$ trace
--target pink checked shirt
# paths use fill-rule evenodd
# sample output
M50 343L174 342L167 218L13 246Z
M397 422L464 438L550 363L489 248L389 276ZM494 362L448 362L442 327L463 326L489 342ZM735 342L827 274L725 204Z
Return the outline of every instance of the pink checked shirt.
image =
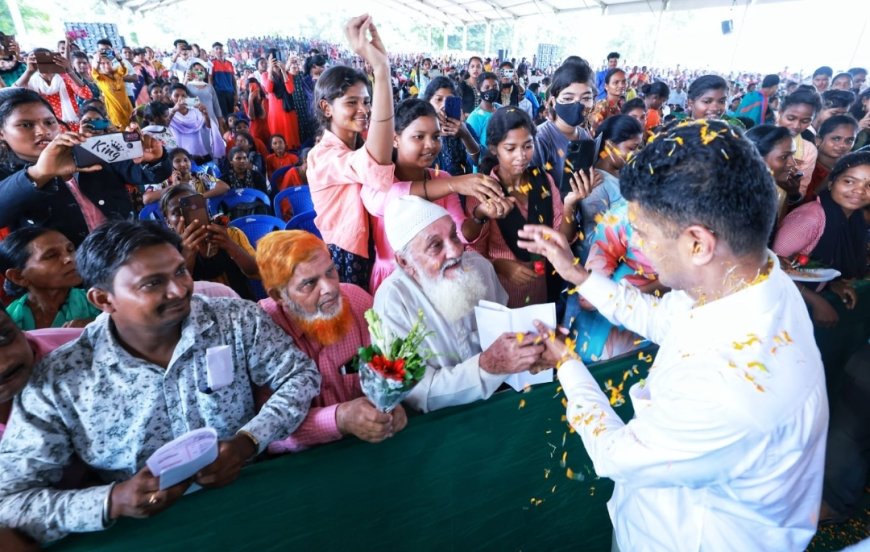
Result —
M310 192L316 213L315 223L326 243L334 245L363 258L369 258L369 219L360 197L362 186L371 187L378 191L387 192L392 184L394 176L394 164L378 165L364 146L352 151L331 131L325 130L322 139L309 153L307 174Z
M285 439L269 444L269 451L274 454L301 451L314 445L335 441L343 438L336 421L336 410L339 404L363 396L357 374L342 375L341 368L356 355L359 347L370 345L370 337L363 313L373 305L373 297L357 286L350 284L341 284L342 299L349 302L353 316L354 323L341 341L324 347L300 331L280 306L272 298L263 300L258 303L270 317L292 337L297 347L314 360L322 376L320 393L312 402L307 417L295 432ZM262 404L271 392L267 389L257 389L258 402Z

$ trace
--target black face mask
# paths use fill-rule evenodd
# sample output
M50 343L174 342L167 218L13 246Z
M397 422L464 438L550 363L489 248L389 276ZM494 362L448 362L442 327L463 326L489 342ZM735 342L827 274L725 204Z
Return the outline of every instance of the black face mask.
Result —
M491 103L495 102L499 97L499 90L495 89L491 89L480 93L481 100Z
M585 116L584 112L585 108L585 104L578 102L565 104L555 103L555 111L557 116L570 126L577 126L582 124L585 120Z

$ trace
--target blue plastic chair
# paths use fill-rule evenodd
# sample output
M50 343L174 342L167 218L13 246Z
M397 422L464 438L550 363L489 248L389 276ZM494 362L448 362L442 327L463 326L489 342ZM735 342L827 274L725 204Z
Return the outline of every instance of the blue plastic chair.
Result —
M281 167L275 170L272 174L269 180L271 185L272 190L280 189L280 183L284 176L293 166L288 164L287 166Z
M290 202L294 216L309 211L314 211L314 206L311 197L309 188L306 184L285 189L276 195L273 202L273 208L276 216L281 217L282 213L280 207L282 201L286 198Z
M242 231L254 247L260 238L273 231L284 229L286 223L282 219L267 215L252 215L230 221L229 225Z
M165 221L163 214L160 208L160 202L158 201L144 206L140 212L138 218L143 221L147 220L163 222Z
M221 212L225 209L229 210L242 203L251 203L259 201L267 207L272 205L268 195L259 190L251 188L238 188L229 190L226 194L208 199L208 204L209 210L212 214Z
M314 220L316 215L315 211L309 210L298 214L286 223L285 230L302 230L307 231L322 239L322 236L315 224Z

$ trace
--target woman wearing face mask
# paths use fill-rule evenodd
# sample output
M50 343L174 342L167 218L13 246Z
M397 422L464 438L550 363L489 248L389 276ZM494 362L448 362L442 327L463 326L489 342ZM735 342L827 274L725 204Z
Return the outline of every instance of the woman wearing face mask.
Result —
M219 121L223 118L216 91L208 81L208 72L204 62L193 61L187 74L187 89L192 97L199 99L200 104L205 107L210 124L207 128L208 137L210 141L212 158L216 160L226 156L226 144L223 139Z
M478 81L478 88L480 96L480 103L468 117L466 120L467 125L474 131L479 140L481 147L486 147L487 143L487 128L488 122L497 109L502 106L497 103L500 91L498 78L494 73L486 72L482 73Z
M559 188L562 197L571 191L567 182L562 187L562 175L564 171L566 154L570 141L592 139L585 127L587 123L586 114L591 110L594 101L591 83L592 71L586 63L570 63L562 66L554 72L548 91L546 106L548 120L537 127L534 165L545 169Z
M480 94L478 90L478 80L483 72L483 62L481 58L477 56L472 56L469 60L466 69L469 77L459 84L459 93L462 99L462 112L466 117L476 109L480 102Z

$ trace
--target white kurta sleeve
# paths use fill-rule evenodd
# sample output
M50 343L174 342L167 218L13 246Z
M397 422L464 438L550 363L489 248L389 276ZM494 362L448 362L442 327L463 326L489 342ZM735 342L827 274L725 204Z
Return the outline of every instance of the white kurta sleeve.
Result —
M592 272L587 279L578 289L579 293L597 308L599 312L615 325L620 325L656 343L661 343L668 332L671 319L675 311L684 312L691 307L691 299L683 292L669 292L660 298L641 292L626 282L616 283L602 275Z
M626 425L618 416L586 367L579 361L572 360L564 364L558 374L568 400L567 420L580 436L599 476L608 477L618 482L641 481L648 485L676 485L695 488L731 478L751 462L753 449L763 448L759 439L753 437L753 425L749 416L742 416L716 399L717 391L710 386L709 374L699 365L697 377L688 378L657 396L655 401L635 401L636 417Z
M404 402L410 406L424 412L485 399L492 395L505 379L506 375L492 374L482 369L479 365L479 353L462 362L452 366L428 367L425 375Z

